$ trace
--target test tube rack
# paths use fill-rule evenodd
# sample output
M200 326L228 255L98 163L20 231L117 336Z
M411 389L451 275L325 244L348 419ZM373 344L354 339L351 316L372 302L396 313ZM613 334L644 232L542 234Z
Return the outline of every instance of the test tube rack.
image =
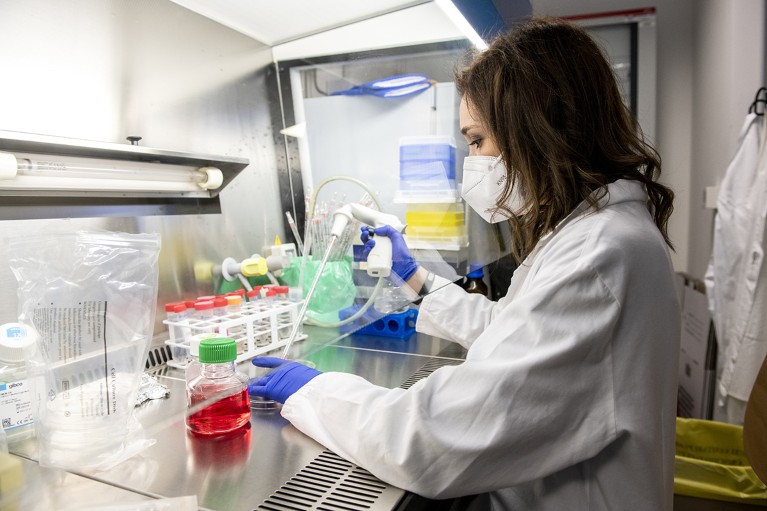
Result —
M243 304L238 312L222 314L206 320L189 317L179 321L164 320L163 323L167 325L171 336L165 343L175 351L179 351L189 353L189 340L196 334L213 333L232 338L236 341L238 348L237 363L242 362L287 345L294 324L299 320L298 316L303 300L299 301L278 300L270 301L259 300ZM189 363L189 356L168 360L167 365L184 369ZM306 334L299 331L295 340L299 341L307 338Z

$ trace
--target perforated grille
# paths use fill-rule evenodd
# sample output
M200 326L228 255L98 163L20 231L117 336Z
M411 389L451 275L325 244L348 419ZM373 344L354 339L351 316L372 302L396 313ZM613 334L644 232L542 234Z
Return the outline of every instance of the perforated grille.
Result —
M447 357L433 359L426 363L417 371L400 385L399 388L407 389L420 380L428 376L433 372L441 367L461 364L466 354L466 350L461 346L457 344L450 344L438 353L436 357Z
M466 357L467 351L464 347L456 343L451 343L441 350L436 356L439 357L450 358L454 358L461 359L460 362Z
M171 351L169 346L164 346L152 349L149 351L145 365L145 369L150 369L165 365L168 360L172 359Z
M328 451L324 451L255 509L257 511L353 511L370 509L383 494L394 488L376 479L372 474Z
M418 381L428 376L433 372L438 369L445 366L458 365L462 362L461 360L447 359L433 359L425 364L409 378L398 387L405 389L409 388Z

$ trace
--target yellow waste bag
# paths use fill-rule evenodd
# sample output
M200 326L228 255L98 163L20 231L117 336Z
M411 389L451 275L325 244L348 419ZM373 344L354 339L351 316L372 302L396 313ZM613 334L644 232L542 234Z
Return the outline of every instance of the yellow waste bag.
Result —
M752 469L743 449L743 426L705 420L676 418L676 447L674 488L676 494L707 499L762 505L767 505L767 489Z

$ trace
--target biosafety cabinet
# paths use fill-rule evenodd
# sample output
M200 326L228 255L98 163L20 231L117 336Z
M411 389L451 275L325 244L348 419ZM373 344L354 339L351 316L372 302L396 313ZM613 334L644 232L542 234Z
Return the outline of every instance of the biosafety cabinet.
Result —
M0 152L32 155L56 166L55 155L150 163L220 167L223 183L203 193L122 192L112 179L111 192L79 190L77 183L58 190L18 191L7 178L0 182L0 236L8 240L20 234L92 228L126 232L160 232L162 239L159 305L183 295L209 295L215 283L206 269L230 257L241 261L279 240L297 242L285 213L291 214L300 237L306 233L306 203L324 180L340 175L354 177L367 184L390 213L418 218L418 185L433 188L428 168L401 169L401 161L419 158L418 148L448 150L452 140L454 155L445 158L446 181L436 181L439 192L427 201L452 201L451 209L460 210L459 184L465 147L457 128L458 97L452 82L453 71L473 46L466 18L477 26L473 33L489 36L531 12L528 2L449 2L437 1L321 2L282 2L279 8L244 2L212 2L192 0L142 2L74 0L65 4L43 1L2 3L0 61L11 78L0 83ZM588 21L613 57L628 101L637 112L647 134L654 131L653 79L652 51L636 51L654 45L652 9ZM463 228L421 230L422 239L435 243L460 274L472 263L491 263L506 249L492 240L504 234L490 231L467 211ZM405 96L333 95L361 84L399 75L420 75L432 86ZM343 200L356 202L365 191L352 183L335 181L318 194L319 214ZM4 293L0 300L0 321L15 319L15 293ZM0 282L6 290L16 286L6 264L0 264ZM158 345L165 331L162 308L158 307L156 326ZM137 169L131 178L160 173L156 168Z
M103 495L104 503L196 494L203 509L321 509L403 509L417 505L416 497L387 485L304 437L275 414L264 418L245 435L215 449L183 438L183 424L173 424L172 417L183 418L183 379L166 364L172 359L165 303L221 292L224 285L239 286L241 279L225 280L226 260L243 261L292 242L296 255L310 256L321 247L327 219L341 203L365 201L408 222L408 245L457 280L475 266L495 265L508 250L508 233L479 221L460 199L461 164L467 151L458 128L458 95L452 82L453 70L480 41L532 12L529 2L421 0L322 1L104 0L4 0L0 10L0 172L0 324L17 320L16 281L9 267L9 242L26 235L99 230L160 234L158 298L147 368L166 379L172 398L152 403L140 413L152 425L157 444L143 457L104 474L68 473L55 482L56 495L73 501L85 494ZM303 343L321 370L353 371L381 385L405 387L442 365L460 363L465 353L442 340L412 336L409 340L349 335L352 329L316 328ZM583 21L604 42L624 91L646 133L654 133L654 9ZM27 446L19 451L30 481L43 491L53 475L34 471L35 448ZM356 299L367 299L375 283L355 279ZM348 257L353 258L355 240L347 240ZM328 483L316 483L328 474L335 474Z

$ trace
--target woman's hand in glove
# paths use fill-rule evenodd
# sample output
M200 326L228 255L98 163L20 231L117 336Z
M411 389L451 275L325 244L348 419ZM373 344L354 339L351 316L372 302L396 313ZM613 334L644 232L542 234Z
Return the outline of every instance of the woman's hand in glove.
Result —
M362 226L360 238L364 245L363 256L366 260L370 252L375 245L375 241L371 231L374 235L383 236L390 238L392 246L392 272L398 275L403 282L407 282L415 273L420 266L412 257L401 233L389 225L385 225L374 229L367 226Z
M323 373L298 362L292 362L278 357L257 357L252 360L252 364L258 367L274 368L275 369L265 376L250 381L248 385L249 394L282 403L312 379Z

